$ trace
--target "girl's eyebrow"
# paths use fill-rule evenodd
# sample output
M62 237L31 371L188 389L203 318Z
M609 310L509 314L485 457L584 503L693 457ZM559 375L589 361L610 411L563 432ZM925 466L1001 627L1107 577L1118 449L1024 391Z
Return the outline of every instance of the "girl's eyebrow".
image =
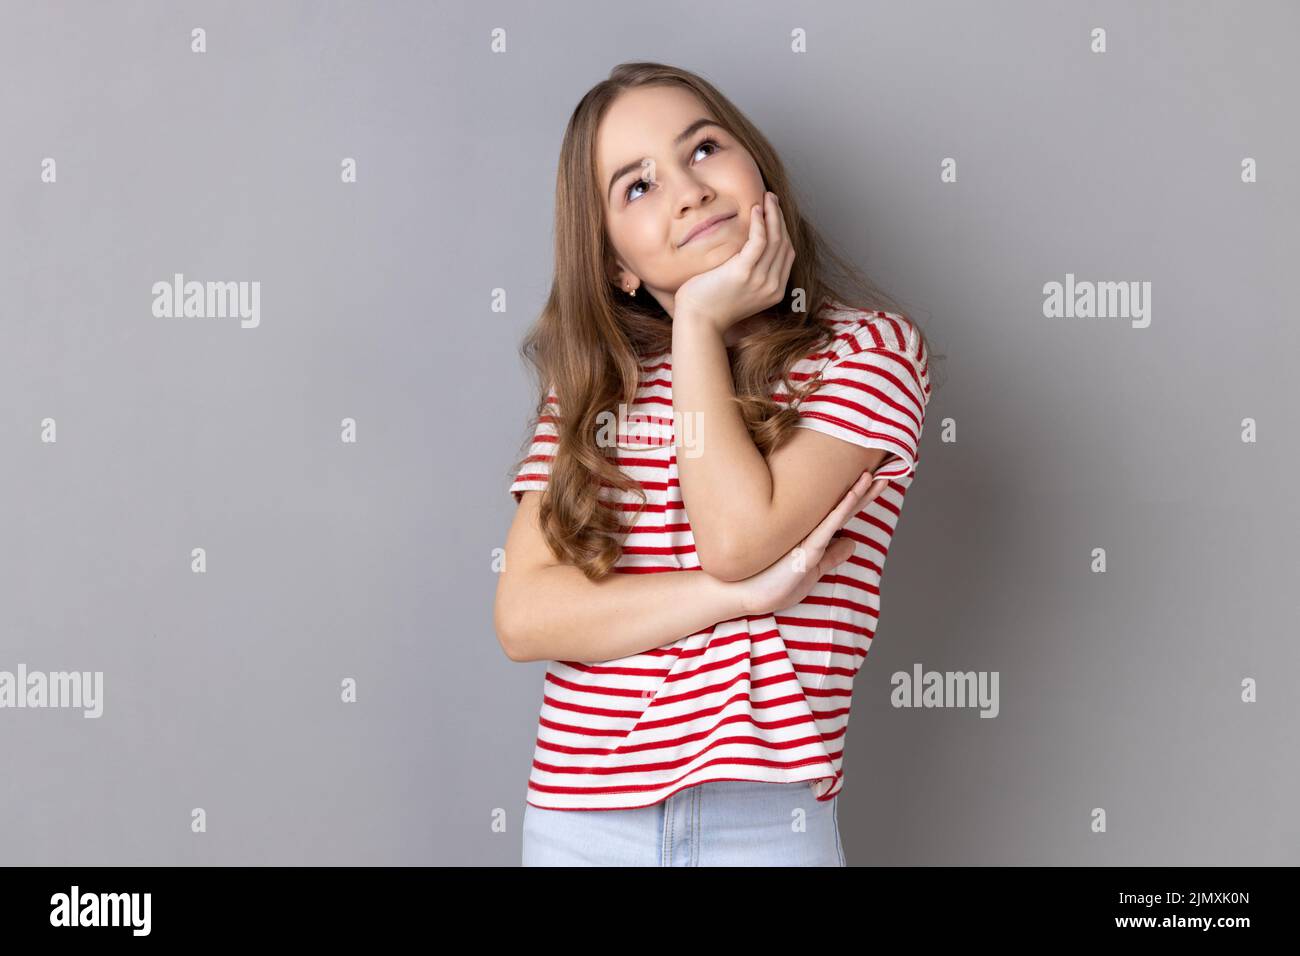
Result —
M694 121L675 138L673 142L674 147L679 145L699 129L706 126L715 126L720 129L724 129L718 121L705 117ZM611 193L618 180L627 174L640 168L645 159L640 159L626 164L615 171L610 180L607 195Z

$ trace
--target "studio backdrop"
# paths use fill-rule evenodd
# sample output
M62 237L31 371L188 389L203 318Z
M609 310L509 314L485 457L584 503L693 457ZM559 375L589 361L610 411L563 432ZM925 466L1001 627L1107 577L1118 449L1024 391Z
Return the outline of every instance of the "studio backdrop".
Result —
M917 320L942 358L875 640L855 684L839 814L852 864L1300 864L1296 505L1298 321L1291 284L1298 255L1297 7L1291 3L601 3L303 2L5 2L0 10L0 543L0 864L515 864L546 663L508 660L492 623L501 551L516 505L508 493L537 393L519 349L551 285L556 164L563 127L581 94L624 60L654 60L694 70L723 89L777 146L817 227Z

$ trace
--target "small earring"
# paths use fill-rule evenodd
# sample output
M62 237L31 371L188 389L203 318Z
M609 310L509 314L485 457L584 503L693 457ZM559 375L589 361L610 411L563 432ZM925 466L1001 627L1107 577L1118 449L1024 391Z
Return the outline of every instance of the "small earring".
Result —
M626 290L630 296L635 297L636 295L636 288L630 288Z

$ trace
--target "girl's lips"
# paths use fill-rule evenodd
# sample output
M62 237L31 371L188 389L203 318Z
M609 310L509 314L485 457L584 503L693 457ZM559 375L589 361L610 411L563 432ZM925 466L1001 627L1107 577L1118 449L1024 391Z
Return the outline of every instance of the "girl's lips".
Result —
M683 246L689 242L708 234L729 220L735 218L735 213L718 218L702 229L689 235L687 239L682 242Z

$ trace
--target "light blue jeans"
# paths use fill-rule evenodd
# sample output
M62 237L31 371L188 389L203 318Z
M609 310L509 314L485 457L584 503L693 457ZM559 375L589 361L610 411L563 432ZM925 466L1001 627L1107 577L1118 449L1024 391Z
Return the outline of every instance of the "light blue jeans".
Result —
M838 794L829 801L817 801L808 782L774 783L743 781L717 781L694 785L648 807L613 810L556 810L539 808L526 803L522 826L522 865L527 866L846 866L837 821Z

